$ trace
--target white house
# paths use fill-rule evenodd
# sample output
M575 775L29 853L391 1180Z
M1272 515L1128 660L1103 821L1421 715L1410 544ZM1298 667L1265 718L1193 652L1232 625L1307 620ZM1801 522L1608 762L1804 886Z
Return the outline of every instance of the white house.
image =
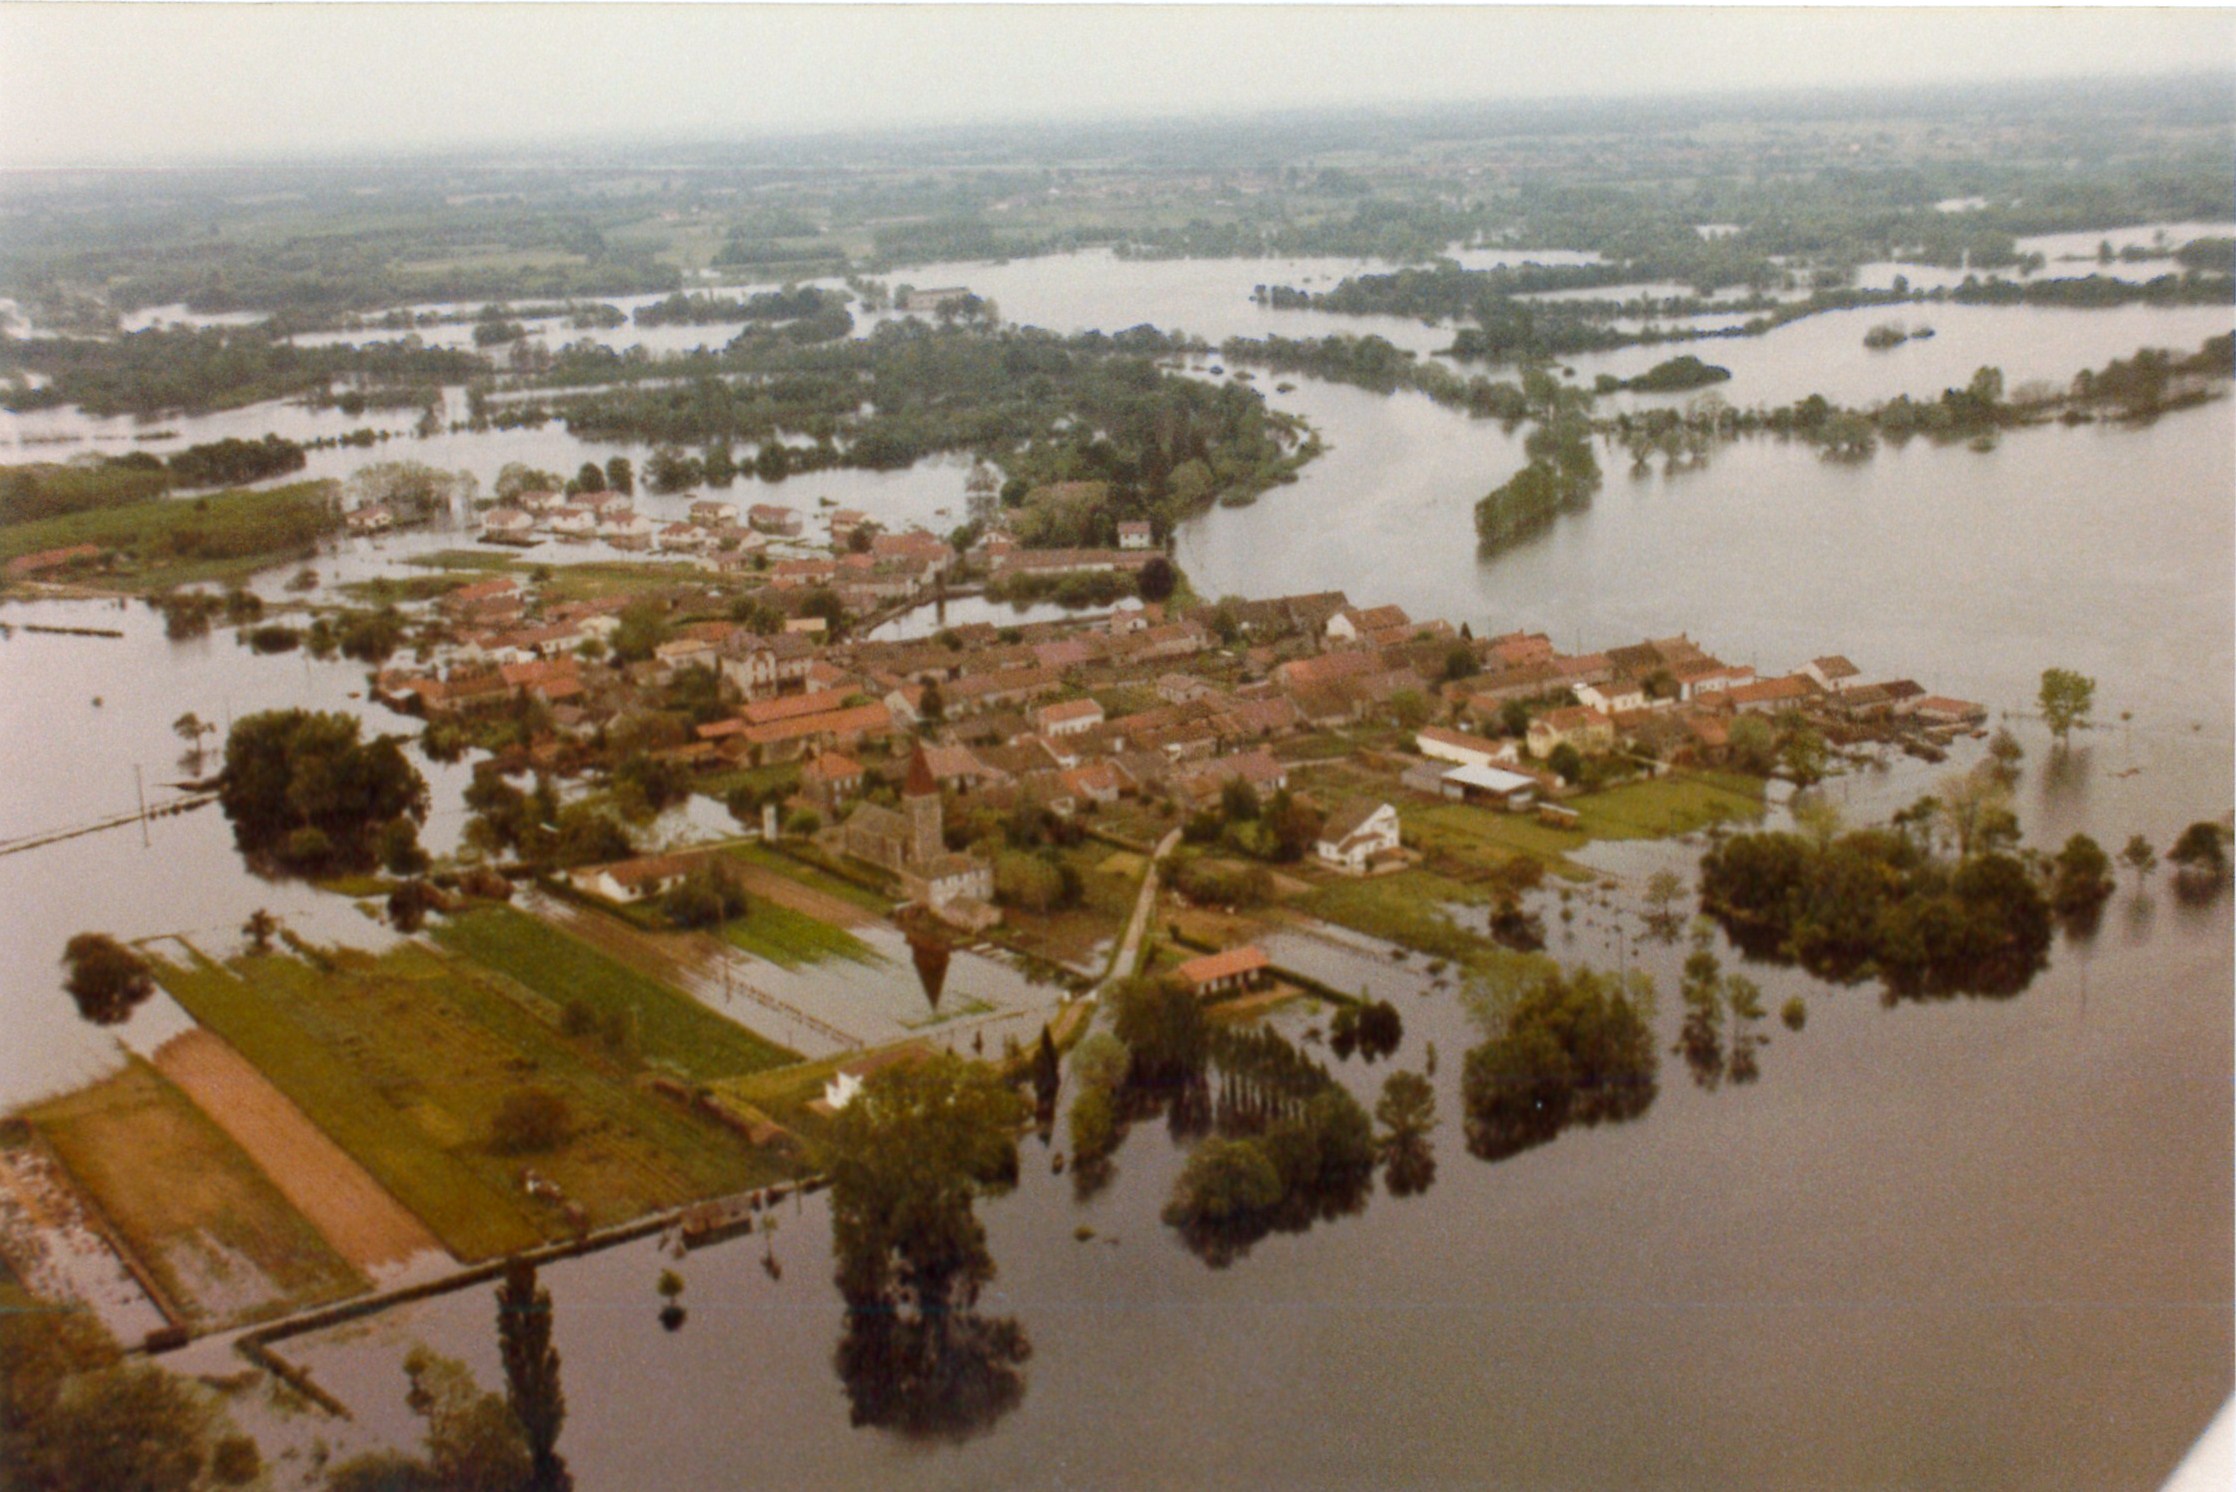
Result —
M734 503L709 499L692 501L688 509L690 520L695 524L710 527L724 527L736 525L740 511Z
M1826 691L1837 694L1846 689L1859 686L1862 681L1859 668L1843 656L1833 655L1814 659L1799 670Z
M1058 737L1089 731L1102 724L1105 717L1100 704L1090 698L1044 706L1034 711L1035 723L1044 735Z
M1120 550L1148 550L1152 545L1153 531L1151 523L1139 521L1126 521L1116 525Z
M748 511L748 520L752 527L763 532L786 537L798 537L803 529L803 519L798 511L788 506L768 504L755 504Z
M1332 817L1323 829L1315 851L1322 863L1351 874L1363 874L1376 858L1396 851L1401 843L1400 823L1397 808L1387 803L1360 803Z
M654 856L579 868L570 873L570 878L578 890L618 903L631 904L661 895L680 884L693 869L693 862L681 856Z
M643 515L625 510L619 510L597 524L597 536L615 548L642 550L651 548L656 529L654 523Z
M1369 609L1345 606L1330 616L1325 626L1324 634L1329 640L1356 641L1367 635L1410 625L1410 619L1401 606L1388 605Z
M527 511L517 508L498 508L490 511L484 516L482 528L483 538L495 541L516 542L528 539L534 529L534 516Z
M1582 705L1612 715L1616 713L1647 708L1647 694L1642 684L1634 680L1618 677L1606 681L1581 683L1572 686L1572 691Z
M549 527L554 534L564 539L588 539L595 534L598 522L595 510L577 505L570 505L559 510L550 516Z

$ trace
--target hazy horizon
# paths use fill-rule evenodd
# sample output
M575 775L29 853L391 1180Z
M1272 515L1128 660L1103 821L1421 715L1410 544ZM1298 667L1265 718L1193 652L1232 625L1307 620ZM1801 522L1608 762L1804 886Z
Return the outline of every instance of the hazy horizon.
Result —
M2217 73L2236 81L2236 10L1862 10L1702 8L887 6L96 5L0 3L0 56L12 81L0 101L0 168L142 167L438 153L541 145L655 144L1028 124L1095 126L1330 110L2058 81Z

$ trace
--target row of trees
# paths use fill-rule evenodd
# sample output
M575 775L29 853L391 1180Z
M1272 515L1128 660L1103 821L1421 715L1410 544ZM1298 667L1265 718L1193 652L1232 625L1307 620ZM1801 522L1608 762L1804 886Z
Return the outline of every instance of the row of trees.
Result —
M1559 514L1585 506L1600 486L1600 472L1593 448L1591 424L1578 407L1569 403L1531 431L1524 443L1529 464L1478 502L1474 513L1479 545L1484 554L1503 549L1543 529Z

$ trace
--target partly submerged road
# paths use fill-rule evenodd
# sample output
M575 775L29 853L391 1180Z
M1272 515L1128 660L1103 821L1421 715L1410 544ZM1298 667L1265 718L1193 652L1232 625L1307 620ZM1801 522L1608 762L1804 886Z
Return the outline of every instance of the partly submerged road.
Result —
M1158 842L1145 868L1143 880L1132 916L1107 974L1094 993L1098 995L1112 983L1133 973L1147 929L1154 916L1158 879L1158 866L1181 839L1181 829L1175 828Z

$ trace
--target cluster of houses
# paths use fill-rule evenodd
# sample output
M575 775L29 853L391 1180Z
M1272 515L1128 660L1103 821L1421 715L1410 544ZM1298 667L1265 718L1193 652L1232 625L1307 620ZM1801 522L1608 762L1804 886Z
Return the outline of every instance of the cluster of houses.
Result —
M993 919L990 866L945 845L944 820L958 805L1041 808L1064 816L1140 798L1187 813L1216 804L1233 782L1271 796L1328 754L1324 734L1398 716L1421 718L1392 788L1509 811L1568 816L1556 801L1573 790L1548 767L1563 747L1675 763L1719 761L1739 716L1797 712L1829 725L1909 717L1924 725L1962 727L1985 714L1976 705L1931 695L1911 680L1868 681L1847 659L1829 655L1775 677L1717 659L1683 635L1590 653L1561 653L1542 632L1479 638L1390 606L1358 608L1336 592L1202 606L1182 616L1139 602L1088 620L1003 627L977 622L909 642L833 638L820 617L794 615L773 633L767 618L794 611L806 587L872 587L895 572L923 584L956 558L947 543L924 533L871 534L861 514L834 513L837 556L769 565L758 594L774 603L754 626L702 614L728 608L679 594L663 638L641 662L593 661L620 625L621 602L541 601L511 576L466 585L438 602L450 638L443 667L394 668L378 678L382 696L432 718L533 699L551 725L523 766L586 760L601 727L659 705L661 692L694 668L713 675L722 714L690 723L687 737L652 753L696 772L792 766L797 810L813 810L827 849L876 867L908 894L966 927ZM1325 801L1316 860L1341 873L1370 874L1405 860L1398 801ZM726 528L725 505L700 505L693 517ZM1290 747L1320 732L1310 751Z
M573 542L597 541L625 551L750 556L766 548L769 536L795 537L801 532L799 514L791 508L753 508L748 521L741 523L738 504L708 498L691 501L686 519L662 523L637 511L629 496L613 491L585 492L568 495L546 491L525 491L481 514L481 538L487 542L528 546L550 539Z

